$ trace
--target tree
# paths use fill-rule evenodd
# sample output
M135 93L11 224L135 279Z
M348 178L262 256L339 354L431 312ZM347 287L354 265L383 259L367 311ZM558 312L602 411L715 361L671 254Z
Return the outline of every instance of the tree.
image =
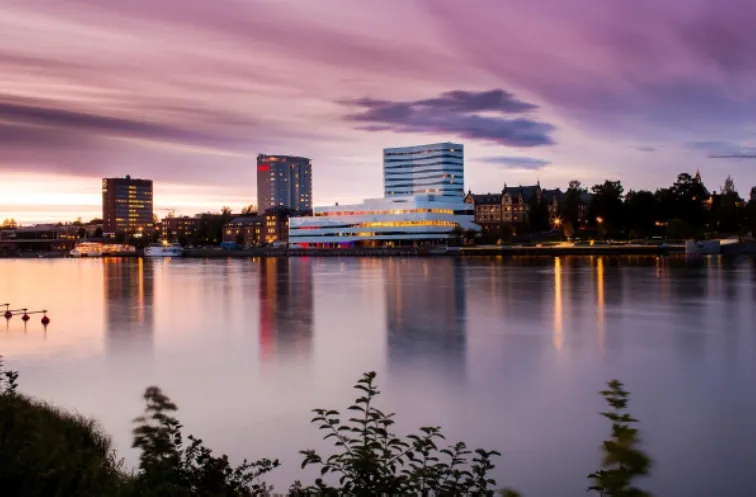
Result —
M594 223L602 230L609 232L616 232L620 231L624 223L623 214L623 200L624 188L620 181L613 181L607 180L602 184L594 185L591 190L593 195L589 210L589 222Z
M561 218L565 224L569 222L574 227L579 226L581 197L586 191L578 180L574 180L569 182L569 186L565 194L565 198L561 210Z
M675 199L674 216L680 219L696 233L701 233L705 227L706 213L705 202L710 196L702 182L687 173L680 173L672 186L671 191Z
M19 226L14 218L6 218L2 223L0 227L0 229L4 229L8 230L15 229Z
M608 389L601 392L610 407L609 411L601 414L612 422L612 435L610 439L605 441L602 446L603 457L601 469L587 476L593 482L588 491L595 491L602 497L650 497L651 494L635 487L634 483L637 478L647 476L650 471L652 464L650 457L639 448L640 442L639 431L632 426L639 421L626 412L629 395L620 381L614 379L608 383Z
M657 221L660 222L659 204L656 195L650 191L642 190L636 192L631 190L626 194L624 204L625 225L630 231L631 238L639 238L646 237L655 231Z
M532 232L539 232L546 231L550 229L548 204L544 200L542 196L534 195L529 199L528 212L528 226Z
M749 201L746 206L744 214L745 218L743 222L744 222L745 230L750 231L752 235L756 235L756 187L752 187L750 193L749 197Z
M452 242L460 244L462 242L464 236L464 232L463 228L459 225L456 225L451 231L449 237Z
M100 238L103 236L103 231L102 227L97 227L95 230L94 235L95 237Z
M722 188L720 195L715 196L712 208L712 213L713 224L720 233L734 233L739 232L744 220L745 215L743 201L736 190L732 177L728 175Z
M77 233L78 238L81 239L85 238L87 234L87 230L82 226L78 228Z
M148 387L144 395L146 406L144 415L135 419L133 447L141 451L139 462L140 471L134 484L134 495L144 495L185 497L196 496L230 496L267 495L271 489L259 479L279 465L277 460L262 459L251 464L245 460L239 467L232 467L225 455L216 458L198 437L188 436L189 445L184 445L181 423L172 415L178 408L158 387Z
M245 216L247 216L256 215L258 211L257 206L254 204L250 204L242 209L241 214Z

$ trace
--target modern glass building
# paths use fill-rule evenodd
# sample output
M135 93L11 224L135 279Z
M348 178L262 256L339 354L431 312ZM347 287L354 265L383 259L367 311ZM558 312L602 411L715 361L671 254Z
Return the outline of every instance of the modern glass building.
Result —
M302 157L278 155L271 155L259 154L257 160L257 191L258 207L261 212L278 207L286 207L295 212L306 212L312 210L312 183L310 159Z
M474 223L474 206L464 203L462 197L446 197L434 195L397 197L364 200L363 204L322 207L315 208L314 216L304 217L292 217L289 221L289 243L304 247L313 246L379 246L409 244L418 241L447 241L460 229L464 231L470 230L479 231L480 227Z
M463 144L441 143L408 147L384 149L384 183L385 197L420 195L432 195L448 197L462 197L464 193L464 159Z
M134 234L150 232L154 229L153 208L153 180L139 179L134 179L127 175L122 178L106 178L102 180L103 210L103 232L107 234L123 233Z

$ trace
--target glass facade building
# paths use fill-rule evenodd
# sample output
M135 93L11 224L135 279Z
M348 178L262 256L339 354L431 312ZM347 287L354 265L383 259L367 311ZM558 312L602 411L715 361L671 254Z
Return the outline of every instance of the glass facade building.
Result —
M474 222L473 206L464 202L462 197L454 198L431 195L423 196L397 197L365 200L363 204L320 207L315 208L315 216L290 218L289 231L289 242L300 246L319 245L381 246L405 244L415 241L445 241L453 237L456 230L471 231L481 230Z
M399 197L417 195L430 195L461 198L464 194L464 156L463 145L446 142L441 143L408 147L384 149L383 157L384 167L384 197Z
M312 176L310 159L302 157L277 155L271 155L259 154L257 160L257 191L258 207L261 212L278 207L286 207L295 212L306 212L312 210Z
M103 232L107 234L124 233L132 234L150 232L154 229L153 208L153 180L135 179L127 176L122 178L106 178L102 180L103 210Z

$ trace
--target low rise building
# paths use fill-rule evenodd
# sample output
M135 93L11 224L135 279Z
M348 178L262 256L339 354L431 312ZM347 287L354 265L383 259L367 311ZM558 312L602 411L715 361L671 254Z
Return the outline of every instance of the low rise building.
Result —
M237 217L223 227L223 243L233 243L246 247L255 247L280 242L287 242L289 235L289 220L292 215L290 210L283 208L273 208L260 215Z
M474 194L470 191L465 197L465 202L473 206L475 223L481 226L484 232L492 235L501 234L504 229L513 229L520 225L528 224L531 205L534 200L545 203L548 209L549 223L553 225L559 217L559 213L564 202L566 194L559 189L543 189L538 182L536 185L526 186L509 187L505 184L500 193ZM589 197L585 192L581 197L578 209L578 216L581 221L587 220Z
M162 220L160 231L162 237L172 240L178 240L183 238L187 240L192 240L197 234L201 221L199 217L181 216L183 217L167 217Z
M365 200L362 204L324 207L315 208L313 216L291 218L289 228L289 242L298 246L390 246L445 242L459 233L466 231L480 231L480 227L474 223L473 207L463 202L463 198L429 195L394 197Z

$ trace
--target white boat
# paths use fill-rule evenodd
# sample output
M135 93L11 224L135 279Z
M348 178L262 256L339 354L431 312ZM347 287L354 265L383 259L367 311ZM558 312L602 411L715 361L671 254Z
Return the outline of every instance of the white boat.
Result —
M68 253L73 257L102 257L103 253L103 244L99 243L85 242L81 242Z
M145 257L180 257L183 255L184 251L183 247L179 244L173 244L164 243L160 244L151 244L147 247L145 249L144 253Z

